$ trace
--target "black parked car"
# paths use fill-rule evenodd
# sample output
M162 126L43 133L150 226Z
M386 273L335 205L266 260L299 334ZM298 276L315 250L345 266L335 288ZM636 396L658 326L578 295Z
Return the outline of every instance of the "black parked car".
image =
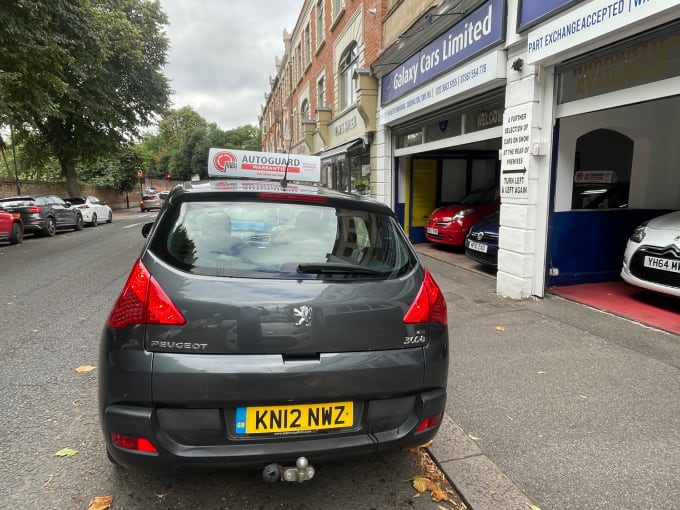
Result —
M66 202L57 196L44 194L46 195L32 195L4 198L0 199L0 204L6 211L20 213L25 232L48 236L54 236L59 229L73 229L79 231L83 229L84 224L82 214L79 209Z
M481 264L492 267L497 267L498 261L499 221L499 215L494 215L472 226L465 239L465 252L468 257Z
M146 244L108 318L101 339L99 365L99 412L109 458L120 465L145 469L167 469L198 466L259 468L267 480L304 481L315 474L311 464L410 448L426 443L436 435L445 409L449 349L445 298L429 272L423 267L389 207L371 199L320 188L289 184L284 190L278 182L222 181L175 187L155 222L145 225Z

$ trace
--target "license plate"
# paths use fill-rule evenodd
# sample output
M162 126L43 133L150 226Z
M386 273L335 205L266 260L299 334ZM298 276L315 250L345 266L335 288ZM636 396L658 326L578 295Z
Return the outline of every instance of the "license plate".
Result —
M427 227L426 229L427 233L434 235L438 235L438 230L437 228Z
M237 407L236 412L236 433L241 434L264 434L300 432L353 427L353 401L317 404L309 404L274 406L259 406Z
M680 261L676 260L671 260L649 256L645 256L644 261L644 266L650 268L668 271L671 272L680 273Z
M480 243L478 243L473 241L469 241L468 246L470 249L481 252L486 253L487 253L487 245Z

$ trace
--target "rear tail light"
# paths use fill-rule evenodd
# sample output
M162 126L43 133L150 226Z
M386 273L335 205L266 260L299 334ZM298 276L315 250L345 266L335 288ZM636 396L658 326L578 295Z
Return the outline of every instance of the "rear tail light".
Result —
M434 415L423 419L416 429L416 433L425 431L433 428L440 424L444 415L440 413L441 414Z
M148 439L141 437L128 436L115 433L111 434L112 443L116 446L125 449L146 452L157 453L157 449L153 445Z
M403 322L408 324L413 323L420 323L435 322L445 326L447 325L447 311L445 299L441 291L428 270L425 270L423 282L416 298L404 317Z
M150 274L140 259L135 264L121 293L110 314L107 323L110 327L119 328L135 324L182 325L187 321L158 283Z
M28 208L28 213L40 213L41 211L41 207L39 206L32 206Z

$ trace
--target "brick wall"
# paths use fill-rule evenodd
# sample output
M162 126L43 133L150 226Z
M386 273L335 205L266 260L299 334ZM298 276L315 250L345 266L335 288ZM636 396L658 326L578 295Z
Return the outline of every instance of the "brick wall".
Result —
M81 184L81 195L93 195L107 203L114 209L125 209L127 206L126 193L119 193L112 189ZM21 194L53 194L63 198L67 196L65 182L47 182L20 180ZM17 195L16 183L13 179L0 179L0 198L8 197ZM158 191L169 190L178 182L159 180L152 184ZM140 192L137 188L135 191L129 193L129 204L130 208L137 208L140 200Z

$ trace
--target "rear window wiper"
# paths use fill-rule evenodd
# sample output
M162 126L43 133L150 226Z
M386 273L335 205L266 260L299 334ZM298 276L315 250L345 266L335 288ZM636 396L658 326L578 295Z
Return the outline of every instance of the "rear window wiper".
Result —
M332 263L302 263L297 266L297 272L304 274L335 274L385 276L384 272L360 266L350 264Z

